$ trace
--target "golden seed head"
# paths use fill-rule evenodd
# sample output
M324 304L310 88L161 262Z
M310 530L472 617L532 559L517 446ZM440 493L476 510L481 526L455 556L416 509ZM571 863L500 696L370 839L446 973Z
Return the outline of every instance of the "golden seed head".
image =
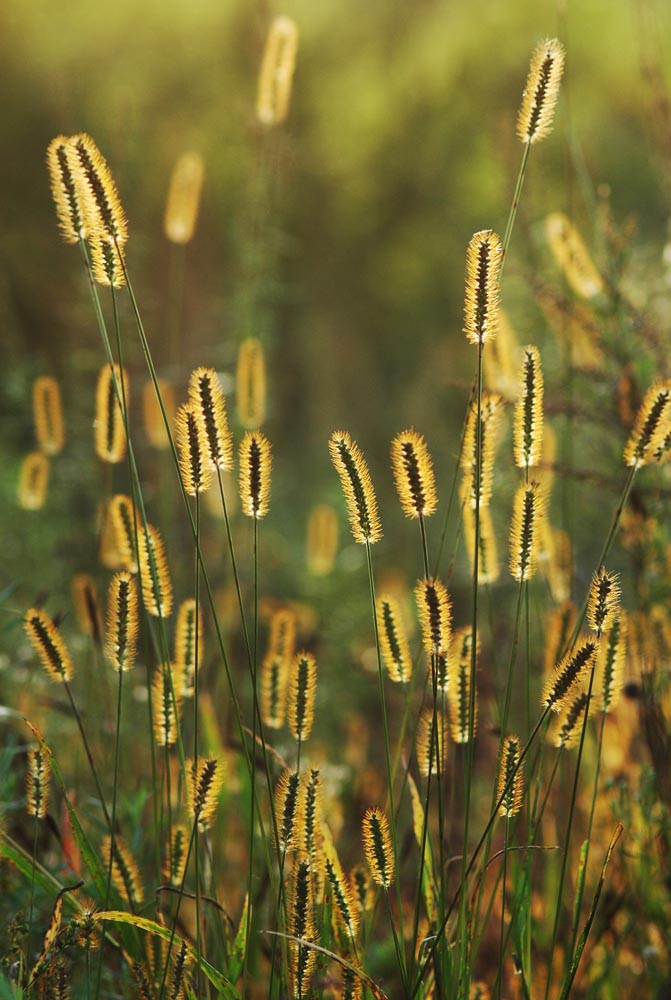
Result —
M596 697L601 711L606 712L612 711L617 705L622 690L624 665L627 657L628 619L625 609L619 608L612 623L606 642L602 643L600 648L595 681L595 687Z
M50 467L49 460L41 451L35 451L27 454L21 465L17 493L18 505L25 510L38 510L42 508L46 500L49 478Z
M315 576L324 576L329 574L333 569L338 549L338 538L339 530L337 513L329 504L321 504L312 508L309 515L307 529L307 566L310 573Z
M54 681L59 683L72 681L74 671L69 651L61 635L51 618L42 610L35 608L30 608L24 616L24 628L45 670Z
M189 384L189 399L200 411L204 428L208 455L213 466L225 471L233 469L233 436L229 429L227 415L225 398L218 375L214 369L200 367L191 373Z
M132 573L138 573L138 563L135 552L135 517L133 505L131 498L123 494L116 494L110 499L107 509L107 517L111 525L113 537L121 568L125 569ZM143 529L138 525L138 539Z
M281 124L287 119L298 43L298 29L294 21L286 16L277 16L271 23L266 42L259 76L256 105L256 116L261 125L272 126Z
M558 749L570 748L576 746L580 740L586 711L588 703L588 692L583 690L569 698L557 719L550 736L554 747Z
M543 706L555 712L559 712L574 692L577 682L594 667L599 647L599 639L583 636L579 640L576 650L568 652L556 667L554 672L546 681L543 689L542 700Z
M89 574L75 574L71 581L71 592L78 626L83 635L92 637L99 646L102 636L102 619L99 604L97 584Z
M490 502L493 484L493 469L503 408L503 400L497 393L483 392L481 401L480 424L480 474L478 490L477 461L477 402L473 402L469 408L460 463L464 476L460 490L463 502L475 510L478 492L480 496L479 504L481 512Z
M456 631L448 659L448 700L451 736L454 742L464 744L474 738L477 727L478 708L477 689L475 693L474 705L473 728L471 732L470 709L471 693L472 647L472 626L464 626ZM479 651L476 647L476 662Z
M329 450L332 461L340 480L344 495L352 533L356 542L362 544L372 544L380 540L382 533L377 507L377 503L367 464L362 453L347 431L335 431L331 436L329 443Z
M263 347L259 340L250 337L242 341L239 348L236 373L236 402L238 418L242 426L248 430L258 430L266 419L266 383L265 364Z
M546 320L559 344L568 348L572 368L589 372L603 371L606 359L600 343L601 337L598 318L592 306L570 300L555 290L541 286L535 290L537 301ZM591 295L591 288L595 286L594 274L589 277L584 274L585 267L576 275L571 271L572 277L580 283L578 287ZM600 282L600 277L596 271L596 284Z
M82 193L77 184L68 138L60 134L52 140L47 149L47 164L50 177L51 187L61 233L66 243L75 244L87 237L87 231Z
M544 384L539 350L534 346L530 345L523 348L523 353L519 385L519 393L515 403L513 433L515 463L520 468L528 468L539 465L542 455L544 414L543 409Z
M271 447L267 438L259 431L245 433L240 445L239 452L239 490L242 511L247 516L259 520L268 514L269 506L272 463Z
M262 719L265 726L274 729L280 729L284 724L286 709L288 679L289 675L289 664L284 658L268 654L264 659L261 669L260 688L260 707Z
M490 230L484 230L477 233L472 237L468 247L466 260L465 321L464 331L469 342L473 344L483 344L496 336L498 325L499 301L499 276L503 255L502 245L497 234Z
M121 254L116 244L110 241L103 235L96 233L91 236L89 244L91 259L91 266L94 279L100 285L117 289L122 287L127 283Z
M502 746L499 758L497 790L497 801L501 800L498 809L499 815L506 817L513 817L521 810L524 788L524 777L522 767L520 766L521 752L520 740L516 735L510 734L506 738Z
M173 827L168 853L162 867L162 873L170 885L180 887L183 878L187 859L190 836L189 831L184 824L178 824Z
M124 897L135 906L141 906L144 901L144 894L142 882L138 866L131 852L121 837L117 834L114 839L114 854L111 868L112 882L119 894ZM110 863L111 839L108 835L102 842L102 854L104 862L104 869L107 870Z
M384 594L377 599L376 608L378 627L382 656L391 680L398 683L406 683L410 680L412 669L412 659L402 619L401 611L398 603L392 595Z
M115 364L112 366L106 365L101 368L97 381L94 432L95 451L99 458L106 463L117 464L123 460L126 452L126 435L122 411L119 400L124 398L122 391L122 379L124 383L126 408L129 400L128 374Z
M204 423L200 408L190 402L179 407L175 420L180 472L185 491L191 497L208 490L211 484L212 474Z
M313 921L313 874L309 858L296 855L291 876L291 884L289 898L289 933L302 941L312 942L317 936ZM315 952L305 945L291 940L288 945L289 959L289 978L293 1000L301 1000L308 994L308 982L315 965Z
M656 451L663 442L671 427L671 382L659 382L652 385L646 393L637 413L631 433L624 450L624 461L627 466L639 468L652 460Z
M386 815L376 807L368 808L362 820L362 832L365 857L373 879L377 884L388 890L394 880L395 871L392 844L388 821Z
M122 249L128 238L127 222L114 180L105 160L92 138L85 133L72 136L68 141L68 147L72 152L71 161L77 189L82 192L89 240L95 235L117 244L118 248Z
M201 607L196 605L195 598L188 598L181 603L178 610L175 631L175 664L182 678L182 696L187 697L193 696L197 665L201 663L203 658L203 623Z
M540 141L551 132L565 58L565 54L562 44L556 39L545 39L538 44L532 55L526 84L523 94L517 122L517 136L523 143L532 144Z
M199 757L197 763L187 760L187 773L189 777L187 784L187 797L189 813L194 822L198 822L200 828L204 830L210 826L217 805L218 797L224 782L224 771L220 761L213 759L207 759Z
M320 879L322 870L322 783L319 769L310 769L301 775L301 789L298 815L297 838L297 846L302 856L308 858L315 876Z
M496 536L490 510L487 505L480 509L479 528L478 579L479 586L498 581L500 569ZM474 567L475 533L475 512L469 503L465 502L462 510L463 518L463 530L468 554L472 571Z
M145 609L151 616L166 618L171 614L173 602L172 585L163 541L158 530L149 523L146 527L138 526L138 542L142 597Z
M276 846L281 855L289 851L295 846L298 832L298 824L300 801L300 775L298 771L291 771L287 769L283 772L278 781L275 793L275 812L277 819L278 842Z
M287 699L289 728L294 738L298 741L305 742L309 737L313 726L317 675L317 665L313 656L309 653L303 651L296 654L291 666L289 680Z
M416 741L416 754L419 771L425 778L430 775L445 774L447 756L448 734L449 729L447 720L440 710L436 710L434 723L434 710L429 708L424 710L419 718Z
M545 514L545 495L537 482L523 483L519 486L515 496L510 537L510 572L517 581L528 581L535 575L539 538L539 525Z
M391 459L394 478L403 511L407 517L414 518L427 517L434 513L438 504L435 486L435 479L432 461L424 437L413 430L407 430L395 436L391 448Z
M549 248L558 266L562 271L567 282L575 294L584 299L590 299L604 292L604 282L592 259L588 250L578 230L568 218L561 212L550 213L545 222L545 232Z
M28 767L26 777L26 804L28 815L41 819L45 817L48 809L49 791L51 772L42 749L38 748L28 751Z
M64 445L65 436L59 383L52 376L39 376L33 384L33 411L35 431L39 448L45 454L51 456L61 453Z
M128 571L122 571L114 575L109 586L107 610L106 642L105 647L108 660L116 671L127 671L133 668L137 652L137 643L139 624L139 604L136 580Z
M332 838L328 829L324 826L324 861L326 878L331 890L332 904L337 923L350 940L354 941L357 936L359 925L359 912L351 883L344 873Z
M168 240L179 245L186 245L192 240L197 220L204 174L204 166L202 158L198 152L188 151L180 155L174 166L170 181L164 219L164 231Z
M602 566L593 576L589 594L587 612L587 620L589 627L599 634L610 629L619 610L621 591L618 574L607 572Z
M143 390L143 411L145 431L149 442L152 447L161 450L169 448L170 440L152 379L145 383ZM173 425L175 413L175 395L173 386L166 378L158 377L157 381L163 404L169 424Z
M422 633L424 647L428 658L440 653L448 653L452 635L452 617L451 600L443 583L439 579L426 580L418 580L415 589L415 595Z
M156 670L151 686L152 714L155 742L158 747L167 747L172 746L177 742L181 717L182 703L182 689L183 685L181 672L173 664L165 663Z

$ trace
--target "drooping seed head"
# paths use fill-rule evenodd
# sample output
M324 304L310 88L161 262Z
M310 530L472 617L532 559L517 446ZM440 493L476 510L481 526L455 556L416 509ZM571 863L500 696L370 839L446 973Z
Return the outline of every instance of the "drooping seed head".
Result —
M452 624L451 601L447 591L443 583L439 579L425 580L418 581L415 587L415 595L422 632L423 642L426 654L430 657L436 654L447 652L452 638Z
M319 504L311 509L307 527L307 566L310 573L315 576L326 576L332 571L338 551L338 540L339 530L337 513L329 504Z
M60 134L52 140L47 149L47 164L50 177L52 194L62 235L66 243L75 244L87 237L87 230L82 193L77 184L68 138Z
M382 656L391 680L395 682L406 683L410 680L412 668L412 660L409 646L403 625L400 608L395 598L391 595L386 594L379 597L376 604L376 609Z
M510 536L510 572L517 581L528 581L535 575L539 535L539 525L545 514L545 497L538 483L532 482L527 484L523 483L519 486L515 496Z
M193 403L186 403L179 408L176 415L176 435L179 458L180 472L185 491L189 496L194 496L205 491L210 487L212 478L205 428L200 409Z
M74 671L69 651L58 629L47 613L37 608L30 608L24 616L24 628L44 668L52 679L58 683L68 682L72 679Z
M599 641L595 638L582 636L575 650L569 652L556 667L554 672L547 680L543 688L542 701L543 706L555 712L559 712L574 692L576 683L594 667L599 647Z
M200 367L191 373L189 385L189 398L198 408L202 417L209 458L213 466L222 470L233 470L233 437L228 425L225 398L218 375L214 369Z
M42 508L46 500L48 487L50 467L49 460L41 451L35 451L27 454L21 465L17 493L18 505L25 510L38 510Z
M638 469L653 459L655 452L663 442L670 428L671 422L671 382L659 382L651 386L646 393L637 414L631 434L624 450L624 464Z
M386 815L376 807L370 807L365 813L362 823L362 832L365 857L373 879L377 884L388 890L394 880L395 871L392 844L388 821Z
M39 747L28 751L28 766L26 776L26 806L28 815L41 819L45 817L48 809L49 791L51 772L43 750Z
M520 468L528 468L539 465L542 455L544 414L543 409L544 384L539 350L534 346L530 345L523 348L520 376L519 393L515 404L513 434L515 463Z
M618 613L621 590L618 574L607 572L602 566L593 576L588 599L587 614L587 620L589 627L599 635L611 628L614 620Z
M123 397L121 385L124 381L126 406L129 398L128 375L116 363L112 366L104 365L101 369L97 380L94 428L95 452L104 463L117 464L123 460L126 452L126 435L120 401Z
M562 44L556 39L545 39L538 44L532 55L526 84L523 94L517 122L517 136L524 144L532 144L540 141L551 132L565 58L565 54Z
M60 453L64 447L65 435L59 383L52 376L39 376L33 384L33 412L35 431L39 448L46 455L52 456Z
M339 476L345 499L352 533L356 542L362 544L372 544L380 540L382 532L378 514L377 503L368 467L361 451L347 432L337 431L330 436L329 450L333 464Z
M497 791L497 800L501 800L498 809L499 815L506 817L512 817L518 814L522 806L524 787L524 774L520 764L521 756L521 743L517 735L509 734L504 741L499 757Z
M173 602L172 585L163 541L158 530L150 524L138 528L138 542L142 597L145 610L152 616L166 618L171 614Z
M224 771L220 761L213 759L207 759L199 757L197 762L187 761L187 773L189 777L187 783L187 803L189 814L194 822L198 823L201 830L207 829L210 825L216 809L219 793L224 783Z
M272 462L271 447L269 441L260 431L246 433L241 442L239 452L239 489L242 510L245 515L260 520L268 513L269 505Z
M611 711L616 707L620 697L623 681L623 671L627 656L628 618L624 609L619 608L607 637L607 641L601 644L597 667L597 674L595 680L595 693L601 712L607 712Z
M303 651L296 654L291 666L287 698L289 728L294 738L298 741L304 742L308 739L311 733L314 717L314 707L317 678L317 664L312 654Z
M170 182L164 218L164 231L168 240L177 245L186 245L192 240L197 220L204 174L203 160L198 152L188 151L181 154L174 166Z
M502 245L497 234L490 230L484 230L477 233L472 237L468 247L466 261L465 322L464 331L470 343L484 345L485 341L495 338L498 326L499 300L499 276L503 255Z
M435 512L437 505L433 465L424 437L413 430L407 430L395 436L391 448L391 459L394 478L403 511L406 516L412 518L428 517Z
M271 23L266 42L259 76L256 105L256 117L263 126L273 126L281 124L287 119L298 43L298 29L294 21L286 16L277 16Z
M477 434L477 402L472 402L467 416L463 447L460 462L464 477L460 491L463 501L474 510L479 497L480 513L490 503L493 484L493 469L503 408L503 400L497 393L485 392L482 394L480 418L480 474L478 483Z
M588 691L581 691L569 698L558 718L551 734L552 743L556 749L570 748L576 746L580 740L588 703Z
M570 220L561 212L550 213L545 222L545 232L549 248L556 262L574 293L584 299L591 299L605 291L604 282L591 257L588 249L578 230Z
M266 413L266 381L264 351L260 341L250 337L240 343L236 372L236 402L238 418L242 426L248 430L258 430L265 421Z
M128 238L127 221L112 174L103 156L92 138L84 133L72 136L68 141L68 146L72 153L71 161L76 185L82 194L89 239L98 234L122 249Z

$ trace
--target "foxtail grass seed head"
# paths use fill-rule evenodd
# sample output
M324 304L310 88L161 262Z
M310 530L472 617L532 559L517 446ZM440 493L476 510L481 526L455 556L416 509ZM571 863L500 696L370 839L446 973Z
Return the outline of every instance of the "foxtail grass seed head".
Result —
M194 497L210 488L212 476L204 424L200 410L194 403L186 403L179 408L176 415L176 434L181 478L187 494Z
M336 849L329 831L325 827L324 838L324 857L325 873L331 892L333 911L335 915L337 924L341 927L346 936L352 941L356 940L359 924L359 912L351 885L342 868Z
M197 664L196 657L196 649L198 663L202 662L203 656L203 624L201 608L197 606L194 598L188 598L181 603L178 609L175 632L175 664L182 678L182 693L184 697L192 697L194 693L194 682Z
M121 255L116 244L112 243L104 236L97 233L90 238L89 244L91 259L91 266L94 279L100 285L117 289L122 287L127 283Z
M531 345L523 348L519 393L515 404L513 434L515 463L520 468L528 468L539 465L542 457L543 431L543 407L544 385L540 354L536 347Z
M187 942L183 939L179 947L178 947L172 963L171 973L168 984L167 997L171 1000L185 1000L186 996L186 978L187 972L190 962L190 958L187 948Z
M599 642L597 638L582 636L573 651L568 652L562 660L556 667L554 673L547 679L543 689L542 700L542 705L558 713L575 692L577 683L594 667L599 648Z
M240 343L236 373L236 402L238 418L242 427L248 430L258 430L266 419L266 381L264 351L260 342L255 338L247 338Z
M75 244L87 237L87 230L82 193L77 184L74 164L67 137L60 135L52 140L47 149L47 165L50 177L51 189L61 233L66 243Z
M579 743L588 703L588 691L581 691L567 701L550 733L550 737L555 748L560 749L567 749L575 746Z
M587 620L589 627L599 635L603 632L610 629L619 610L621 591L618 574L608 572L602 567L594 574L589 593L587 611Z
M297 833L297 845L301 855L309 858L313 871L316 875L321 874L322 824L322 781L319 769L310 769L301 776L301 786Z
M510 572L517 581L528 581L535 575L539 536L539 525L545 514L545 498L538 483L532 482L528 484L523 483L519 486L515 496L510 537Z
M367 464L362 453L347 431L335 431L331 436L329 443L330 456L340 479L346 503L352 533L356 542L362 544L372 544L380 540L382 533L377 507L377 503Z
M78 627L82 634L93 638L96 644L100 645L102 637L102 618L99 603L97 584L89 574L76 574L71 580L71 591Z
M174 745L178 740L182 702L182 680L180 672L171 664L167 663L160 666L155 673L151 687L152 710L155 744L160 747L169 747Z
M272 613L270 620L270 626L267 655L280 658L288 662L292 659L295 651L296 630L297 624L295 611L291 608L279 608Z
M135 518L133 504L131 498L123 494L116 494L110 499L107 511L107 516L111 525L114 541L119 558L121 568L133 573L138 573L138 562L135 551ZM138 539L143 530L138 524Z
M59 383L51 376L39 376L33 384L33 411L35 431L38 445L40 449L45 455L52 456L60 453L64 446L65 434Z
M479 523L478 586L496 582L500 575L500 568L496 536L489 506L485 506L480 509ZM468 502L463 505L463 531L470 563L472 571L474 566L475 536L475 511Z
M68 144L73 153L71 160L74 166L75 182L79 190L83 192L83 198L89 239L96 235L106 238L109 242L116 243L121 250L128 239L127 221L112 174L104 158L92 138L84 133L70 137Z
M187 827L183 824L178 824L173 827L168 853L162 867L162 872L169 885L179 887L183 879L188 853L190 835Z
M139 603L136 580L128 571L122 571L114 575L109 586L107 609L106 638L105 648L108 660L116 671L128 671L134 667L137 653L137 642L139 626Z
M186 245L192 240L198 216L204 173L204 166L202 158L198 152L188 151L180 155L174 166L170 181L164 219L164 231L168 240L177 245Z
M468 247L466 260L465 322L464 331L470 344L483 344L496 336L498 325L499 301L499 276L503 255L503 249L498 235L490 230L484 230L477 233L472 237Z
M595 694L601 712L609 712L615 709L619 701L623 683L623 671L627 656L628 618L625 610L620 608L615 616L606 641L601 644L599 653L595 683Z
M24 616L24 629L34 648L44 668L54 682L61 683L71 681L74 673L73 666L69 651L58 629L50 617L42 610L35 608L30 608Z
M433 465L424 437L413 430L407 430L395 436L391 448L391 463L396 487L404 514L410 518L428 517L436 511L437 503Z
M146 611L152 616L166 618L170 616L173 604L173 591L163 541L158 529L147 523L146 528L138 525L138 544L143 603Z
M624 450L624 461L627 466L638 469L653 459L655 452L663 442L671 427L671 382L659 382L651 386L646 393L637 413L631 433Z
M454 742L460 744L468 743L474 738L477 725L478 710L477 689L474 698L473 732L471 732L470 718L472 650L472 638L470 625L457 631L448 664L448 703L451 735Z
M218 797L224 783L224 771L220 761L216 759L207 759L199 757L197 762L187 761L187 773L189 777L187 784L187 801L189 814L194 822L198 822L200 830L205 830L211 825L217 805Z
M144 890L138 866L131 852L121 837L117 834L114 840L114 852L111 869L112 882L118 892L136 907L141 906L144 901ZM111 846L111 839L108 835L102 842L102 852L104 863L104 868L106 871L110 863Z
M307 529L307 564L308 572L315 576L325 576L331 573L334 565L338 550L339 525L336 511L329 504L321 504L312 508L309 515Z
M579 232L570 220L562 212L554 212L545 219L545 231L549 249L572 291L581 298L590 299L604 293L604 283Z
M523 143L531 145L542 140L552 131L554 116L565 59L565 52L560 42L555 38L542 40L533 52L517 121L517 136Z
M26 806L28 815L41 819L45 818L48 808L50 779L51 775L49 765L41 748L37 748L28 751L28 765L26 777Z
M387 889L392 885L395 877L394 860L391 837L387 817L378 807L368 808L362 820L362 834L365 858L373 879L377 884Z
M289 934L301 941L311 942L316 936L313 920L314 899L313 892L313 872L308 858L296 855L291 876L291 885L289 899ZM316 962L314 950L293 940L288 944L291 993L293 1000L303 1000L308 994L308 983Z
M145 432L151 446L159 450L164 450L170 447L170 441L156 393L153 382L150 378L145 384L143 390L143 412ZM158 377L157 382L168 421L172 429L175 413L175 394L173 385L166 378Z
M17 493L18 504L21 509L34 511L41 509L46 501L50 469L49 459L40 451L35 451L27 454L21 465Z
M121 397L121 380L124 380L126 405L128 405L129 392L127 372L122 372L118 364L104 365L100 371L97 382L94 433L95 451L99 458L106 463L115 464L119 463L124 459L126 451L126 437L122 411L117 394Z
M317 678L317 665L313 656L306 652L299 652L295 657L291 666L287 699L289 728L294 738L298 741L304 742L310 737L314 718L314 708Z
M426 580L418 580L415 589L415 594L425 651L428 657L448 652L452 636L452 615L451 600L443 583L439 579Z
M271 23L266 42L259 77L256 104L256 117L263 126L273 126L282 124L286 119L288 114L298 43L298 29L294 21L286 16L277 16Z
M506 737L499 756L497 790L497 800L501 800L498 810L499 815L510 818L518 814L522 806L524 787L524 777L522 768L520 764L521 754L521 744L519 738L515 735L511 734Z
M239 490L242 511L247 516L259 520L267 515L269 508L272 462L271 447L269 441L261 432L247 432L240 443L239 454Z
M361 914L371 910L374 905L376 894L375 885L367 865L362 862L353 867L349 873L349 880L353 890L356 903Z
M448 733L449 729L447 720L440 710L436 710L434 719L434 710L430 708L424 710L419 718L416 741L416 754L419 771L425 778L430 775L445 774L445 769L447 757Z
M278 781L275 793L275 812L277 819L277 826L278 842L276 846L280 855L293 849L296 843L298 832L300 797L300 775L298 771L291 771L287 769L283 772Z
M397 683L406 683L410 680L412 669L412 659L408 642L402 620L401 611L398 603L392 595L383 594L378 598L376 609L382 656L391 680Z
M260 689L260 706L261 714L264 725L272 729L279 729L283 726L286 713L287 687L289 672L289 663L283 658L269 653L264 659L261 668Z
M463 447L460 462L464 477L460 491L463 502L475 510L479 491L479 504L481 512L490 502L493 484L493 469L503 408L503 400L497 393L483 392L481 402L480 427L480 477L478 490L477 467L477 402L472 402L467 416Z
M189 384L189 399L198 409L201 414L209 458L213 466L224 471L233 470L233 436L229 429L225 398L218 375L214 369L200 367L191 373Z

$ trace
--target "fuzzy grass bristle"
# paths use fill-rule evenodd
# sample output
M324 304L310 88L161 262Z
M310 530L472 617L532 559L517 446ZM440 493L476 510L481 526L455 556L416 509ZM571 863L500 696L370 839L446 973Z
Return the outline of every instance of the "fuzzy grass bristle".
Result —
M310 736L314 719L314 707L317 678L317 664L312 654L305 652L299 652L294 658L290 671L287 696L287 710L289 728L295 740L305 742Z
M589 700L587 691L583 690L579 692L567 702L558 717L555 724L549 734L549 738L556 749L570 749L579 743Z
M143 390L143 413L145 433L151 446L159 450L164 450L170 448L170 440L153 381L149 379L145 384ZM158 376L157 383L164 409L171 428L174 424L175 408L175 396L174 387L171 382L164 378Z
M28 815L43 819L46 815L48 807L51 772L42 749L38 747L29 751L27 757L28 766L26 776L26 807Z
M189 399L198 408L202 419L209 458L213 466L224 471L231 471L234 465L233 452L233 436L229 429L225 398L219 377L214 369L200 367L192 372L189 382Z
M464 745L474 739L477 727L478 709L477 689L474 698L473 728L471 732L471 679L472 657L471 653L472 631L470 626L465 626L458 632L458 644L454 646L448 661L448 698L450 729L453 742Z
M539 142L552 131L554 115L565 61L565 50L556 38L541 40L532 54L527 79L517 120L517 136L524 143L529 145Z
M180 472L185 491L189 495L194 497L198 494L206 491L211 486L212 476L205 427L200 408L190 402L179 407L175 418L176 434Z
M128 403L128 375L115 363L113 366L105 365L100 370L97 382L95 407L94 440L96 453L103 462L111 464L118 464L124 459L126 451L126 437L123 414L120 404L122 378L125 388L126 407Z
M277 827L278 841L276 845L279 852L283 854L293 849L297 841L301 791L300 772L286 769L279 778L276 788L274 800L277 819Z
M224 770L221 762L216 759L207 759L199 757L197 762L187 761L187 801L189 813L193 821L198 823L200 829L205 830L211 825L217 805L218 797L224 782Z
M366 810L362 823L362 832L364 852L373 880L379 885L387 889L392 885L395 877L394 859L389 824L386 816L378 807L371 807Z
M137 653L137 642L139 626L139 603L136 580L128 571L122 571L114 575L109 586L107 608L106 639L105 648L108 660L116 671L127 671L133 668Z
M610 712L616 708L622 691L624 665L627 659L628 619L625 609L619 608L613 620L606 642L602 642L599 654L595 682L595 690L597 701L602 712Z
M316 936L313 920L313 876L309 859L297 855L291 875L291 885L289 903L289 933L301 941L311 942ZM305 945L292 940L288 945L289 955L289 966L292 997L296 1000L303 1000L308 994L308 983L315 965L315 952Z
M604 293L604 282L592 259L580 233L567 216L560 212L550 213L545 222L545 232L548 246L557 264L574 293L584 299L591 299Z
M320 876L322 868L322 809L323 787L320 770L315 768L311 768L301 775L300 799L298 814L297 837L297 848L303 856L309 859L315 878Z
M485 506L480 509L479 517L478 574L478 585L483 586L497 581L500 575L500 567L495 529L489 508ZM474 565L475 535L475 511L468 502L463 505L463 532L469 559L472 571Z
M268 514L269 506L272 463L271 447L267 438L261 432L255 431L246 433L241 442L239 450L239 490L242 511L246 516L259 520Z
M45 375L37 378L33 384L33 415L36 437L39 448L45 455L52 456L60 453L64 447L65 435L60 388L59 384L56 379L51 376Z
M110 241L105 237L97 233L90 238L89 245L93 278L101 286L117 289L122 287L127 283L122 258L116 244Z
M173 592L163 540L158 530L149 523L145 527L138 527L138 543L142 596L145 609L152 616L166 618L171 615L173 603Z
M203 622L201 608L197 606L194 598L188 598L179 605L176 621L175 632L175 664L182 678L182 693L184 697L191 697L194 693L194 681L196 670L196 649L198 653L198 663L203 659Z
M119 894L127 899L132 906L139 907L144 903L144 890L138 866L131 852L121 837L117 834L114 839L114 853L111 866L112 882ZM102 853L105 869L110 865L111 846L111 839L108 835L102 842Z
M624 461L627 466L638 469L653 459L655 452L663 442L670 428L671 422L671 382L659 382L652 385L647 391L637 413L631 433L624 450Z
M288 114L298 43L298 29L296 23L288 16L277 16L271 23L266 40L259 76L256 103L256 117L262 125L269 127L281 124L286 120Z
M17 501L21 509L34 511L39 510L44 506L47 496L50 471L49 459L40 451L34 451L25 456L21 465L17 490Z
M492 341L488 354L488 363L484 370L484 383L488 391L499 394L507 403L515 398L518 382L516 365L514 360L518 354L519 346L516 334L508 314L505 309L499 308L499 320L496 338Z
M282 657L270 654L264 658L261 668L260 687L260 707L261 715L264 725L272 729L279 729L283 726L286 714L287 690L289 675L289 662Z
M404 514L410 518L428 517L435 512L438 503L435 486L435 479L432 460L423 436L413 430L407 430L400 433L394 438L391 448L391 461L395 484Z
M335 431L331 436L329 443L329 452L342 486L352 533L356 542L362 544L373 544L381 539L382 533L375 494L367 464L361 451L347 431Z
M499 275L503 258L503 249L498 235L489 229L474 233L467 250L464 316L465 320L464 331L470 343L482 345L496 336L498 325L499 301Z
M521 483L515 495L510 535L510 572L517 581L528 581L535 575L539 540L539 525L545 514L545 498L541 488L537 482Z
M193 151L186 151L180 155L175 164L171 175L164 217L164 233L170 242L183 246L192 240L197 222L204 176L204 163L200 154Z
M621 592L618 574L608 572L602 567L594 574L590 588L587 609L587 620L589 627L599 635L603 632L610 629L618 612Z
M542 700L542 705L554 712L560 712L575 690L576 684L594 667L599 648L599 640L594 638L582 636L576 649L567 653L556 667L554 672L546 681L543 689Z
M265 358L261 341L251 337L242 341L239 348L236 372L236 405L238 418L243 428L251 431L258 430L266 419L266 383Z
M134 574L138 572L138 561L135 550L136 546L135 533L135 515L132 499L124 494L115 494L110 500L107 508L107 512L120 562L122 568ZM143 529L138 526L138 537Z
M410 680L412 671L412 659L408 642L403 625L400 606L394 597L388 594L383 594L377 599L376 609L382 656L391 680L397 683L406 683Z
M167 747L172 746L178 741L182 704L182 690L183 686L181 672L168 662L157 668L151 685L152 716L155 744L160 747Z
M337 513L329 504L319 504L312 508L309 515L307 527L307 566L310 573L315 576L325 576L332 572L338 550L338 541L339 529Z
M519 737L510 733L505 739L500 752L498 766L498 775L496 797L500 802L498 809L499 815L510 818L518 814L522 806L524 787L524 777L522 768L520 764L521 756L521 745Z
M516 465L520 468L529 468L540 464L542 455L544 414L543 409L544 383L539 350L534 345L527 345L523 350L519 384L519 391L514 410L513 439L514 457Z
M577 609L573 601L567 599L557 606L552 608L546 613L544 621L545 648L544 657L544 673L546 677L550 676L555 666L560 660L563 652L567 646L577 620Z
M101 645L102 635L102 619L99 602L97 585L92 577L87 574L75 574L71 581L71 593L78 626L81 633L94 639L96 645Z
M445 774L449 728L448 721L444 714L438 710L434 713L433 709L427 708L421 714L418 723L415 749L419 771L425 778L430 775Z
M172 969L169 981L167 994L168 1000L186 1000L187 990L186 974L190 963L190 956L188 950L187 942L183 939L177 950L172 963Z
M477 403L473 402L468 411L460 464L464 477L459 491L464 503L475 510L479 495L479 506L481 511L488 506L491 499L493 484L493 470L501 419L503 412L503 399L498 393L484 392L482 395L480 413L480 476L478 484L477 470L478 466L477 449Z
M452 613L450 597L443 583L439 579L425 580L418 580L415 589L415 595L422 633L423 643L427 656L431 657L437 654L447 652L452 638Z
M70 137L68 147L74 152L71 161L74 165L75 183L83 195L89 240L95 233L122 248L128 239L127 221L116 186L109 167L93 139L84 132Z
M44 668L53 681L60 683L72 681L74 671L70 653L58 629L47 613L37 608L31 608L24 615L24 628Z
M356 941L359 925L359 912L352 887L342 868L330 831L324 825L323 830L324 856L324 864L326 879L331 891L332 905L337 922L351 942Z
M61 233L66 243L75 244L87 238L87 228L82 193L77 184L68 137L61 134L52 140L47 149L47 163L50 179L51 189Z
M187 827L183 824L178 824L173 827L168 853L163 863L162 872L169 885L179 887L183 880L188 855L190 835Z

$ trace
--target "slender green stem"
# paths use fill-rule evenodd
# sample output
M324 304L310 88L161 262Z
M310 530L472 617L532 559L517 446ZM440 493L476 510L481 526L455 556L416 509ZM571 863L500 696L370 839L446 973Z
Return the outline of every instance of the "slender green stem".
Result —
M112 827L112 821L105 800L102 788L94 762L91 750L82 722L81 717L74 700L69 682L64 680L64 686L76 721L78 726L89 765L96 787L106 822L111 831Z
M498 970L498 976L499 982L497 996L501 997L502 982L503 978L504 951L506 898L507 864L509 836L509 821L510 817L506 813L505 822L502 873L501 925Z
M503 249L503 256L499 276L499 280L501 279L506 260L518 209L527 168L531 145L526 142L517 180L512 202L510 208L502 245Z
M252 688L253 708L252 731L252 757L249 856L249 871L248 882L249 904L247 910L247 944L243 961L243 996L246 992L250 935L253 887L254 843L255 807L255 783L256 769L255 765L256 745L256 729L259 712L257 677L258 621L258 519L253 517L253 625L252 648Z
M196 547L194 575L195 625L194 648L194 711L193 715L194 733L194 766L197 767L199 756L199 663L200 651L199 647L200 581L200 570L197 553L200 543L201 534L200 511L200 493L196 491L195 502ZM196 892L196 947L198 960L201 955L201 896L199 854L199 836L198 823L194 823L194 857Z
M30 962L30 943L32 934L35 878L37 858L38 841L39 833L39 817L36 810L34 829L31 880L30 892L29 919L26 951L27 949L27 958Z

